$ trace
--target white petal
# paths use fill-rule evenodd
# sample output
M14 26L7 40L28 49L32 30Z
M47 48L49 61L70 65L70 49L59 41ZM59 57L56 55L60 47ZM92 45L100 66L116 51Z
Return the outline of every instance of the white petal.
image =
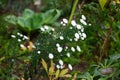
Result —
M70 57L70 53L65 54L68 56L66 57Z
M75 21L76 20L72 20L71 22L72 26L76 26L77 25Z
M78 41L78 39L76 38L73 39L76 41Z
M78 33L75 33L75 38L79 39L80 37Z
M77 46L77 51L79 51L80 53L81 50L79 46Z
M85 39L86 38L86 34L84 33L82 33L82 35Z
M87 25L87 23L82 19L80 19L80 21L82 24Z
M60 65L56 65L57 69L61 68L60 67Z
M64 18L63 21L63 22L67 24L68 22L68 20Z
M59 60L59 64L62 65L63 65L63 61L61 60Z
M22 44L20 44L20 46L21 48L26 47Z
M68 64L68 67L71 71L73 69L71 64Z
M15 35L11 35L12 38L16 38L16 36Z
M60 44L58 43L57 42L56 47L60 47Z
M86 17L83 15L80 17L84 20L86 20Z
M23 38L28 40L29 38L28 37L24 35Z
M47 31L49 28L46 24L44 27Z
M42 29L40 30L44 32L45 30L43 27L39 28Z
M18 39L18 42L21 42L21 39Z
M73 47L71 47L71 49L74 53L75 52L75 48Z
M83 27L81 25L77 24L76 28L77 26L77 30L78 28L79 30Z

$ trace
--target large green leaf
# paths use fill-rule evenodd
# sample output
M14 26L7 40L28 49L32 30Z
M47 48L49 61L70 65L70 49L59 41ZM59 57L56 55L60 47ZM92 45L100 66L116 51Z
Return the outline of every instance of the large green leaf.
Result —
M7 21L12 24L20 26L19 27L19 28L26 32L30 32L40 28L41 27L46 24L51 24L55 23L55 22L59 17L60 15L60 11L56 9L48 10L47 12L43 13L35 13L31 10L29 9L25 9L23 12L22 16L18 17L13 16L15 15L9 16L6 17L6 21Z
M60 11L56 9L53 9L48 11L44 14L45 20L45 24L50 24L55 22L60 16Z

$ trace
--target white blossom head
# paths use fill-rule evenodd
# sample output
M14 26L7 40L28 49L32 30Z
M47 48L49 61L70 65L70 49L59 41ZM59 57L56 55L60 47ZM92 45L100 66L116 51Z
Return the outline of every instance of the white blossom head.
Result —
M59 46L58 48L57 46L57 49L59 53L62 52L63 48Z
M55 56L51 53L49 53L49 59L53 59L54 57Z
M42 53L40 52L42 51L37 51L38 54Z

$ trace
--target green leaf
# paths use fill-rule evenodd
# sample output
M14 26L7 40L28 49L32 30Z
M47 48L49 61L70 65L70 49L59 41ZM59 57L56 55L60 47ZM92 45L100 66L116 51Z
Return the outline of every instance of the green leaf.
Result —
M99 3L102 9L102 11L104 7L107 2L107 0L99 0Z
M22 15L24 18L28 18L32 17L35 13L31 10L29 9L25 9Z
M51 65L49 69L49 75L53 75L55 67L54 68L54 64L52 60L51 61Z
M55 78L56 80L59 76L60 70L58 69L55 74Z
M47 65L45 61L43 60L45 59L42 59L42 63L41 61L43 68L44 68L46 72L48 72L47 67Z
M45 20L45 24L48 24L53 23L58 19L60 15L60 11L56 9L53 9L48 11L44 14Z
M10 16L5 17L5 21L6 21L12 24L16 25L17 18L15 17L17 16L12 15L8 15Z
M64 77L64 76L68 71L68 69L63 69L60 73L59 77Z

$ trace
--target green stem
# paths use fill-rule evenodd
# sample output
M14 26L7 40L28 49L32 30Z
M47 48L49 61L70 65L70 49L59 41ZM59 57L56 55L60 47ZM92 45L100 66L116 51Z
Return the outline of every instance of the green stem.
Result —
M74 3L74 5L73 5L71 13L69 19L67 26L68 28L71 22L76 8L78 1L79 0L75 0Z

